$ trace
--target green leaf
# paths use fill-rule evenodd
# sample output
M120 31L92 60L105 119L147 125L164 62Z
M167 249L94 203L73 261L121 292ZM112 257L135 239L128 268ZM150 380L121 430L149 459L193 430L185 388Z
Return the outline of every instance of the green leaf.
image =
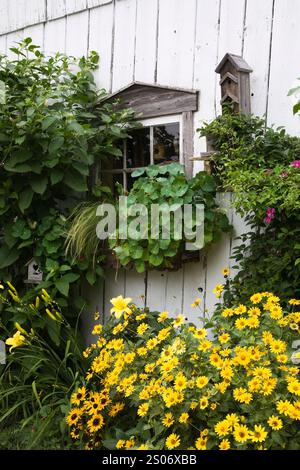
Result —
M73 170L69 170L66 174L64 180L65 184L69 187L75 191L79 192L83 192L87 191L88 187L87 189L86 177L84 177L77 172Z
M22 149L12 153L7 159L5 162L4 167L7 171L14 171L14 170L16 166L26 162L32 157L32 153L27 149Z
M28 209L31 204L34 192L33 194L33 192L31 188L27 187L19 194L19 207L22 213L24 213L25 210Z
M51 184L54 185L62 181L64 175L63 171L55 168L51 171L50 176Z
M51 155L56 154L57 151L63 146L64 142L64 137L61 135L56 135L51 141L49 145L48 150Z
M42 122L42 130L44 131L46 130L52 125L59 120L57 116L47 116Z
M86 274L86 278L87 280L90 285L94 285L96 281L96 276L94 272L90 270Z
M145 272L145 265L144 261L140 260L139 260L135 262L135 266L138 273L142 273Z
M32 177L30 181L30 184L35 193L37 193L41 195L46 191L47 187L48 180L46 176L42 177Z
M131 257L134 259L141 259L143 257L143 253L144 251L142 247L141 246L137 246L133 248L131 252Z
M60 278L62 279L58 279L55 283L56 288L58 289L60 293L66 297L68 296L69 290L69 282L65 280L63 279L65 278Z
M149 261L152 265L156 267L162 264L164 259L163 256L164 255L159 254L157 255L151 254L149 258Z
M16 262L20 255L19 251L17 249L13 248L10 249L5 245L0 248L0 269L3 269L11 265Z
M140 168L136 170L131 173L131 176L134 178L138 177L144 174L146 169L147 168Z
M76 273L69 273L65 275L64 274L63 279L70 283L72 283L79 279L80 278L80 274Z

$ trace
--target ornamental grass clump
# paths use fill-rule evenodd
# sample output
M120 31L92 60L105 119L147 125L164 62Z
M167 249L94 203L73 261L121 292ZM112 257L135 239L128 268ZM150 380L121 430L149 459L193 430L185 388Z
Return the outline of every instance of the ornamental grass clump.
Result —
M166 312L150 312L147 308L142 309L120 296L112 300L111 316L105 326L96 323L93 331L96 341L83 353L89 357L90 367L84 380L71 397L71 408L66 418L72 437L79 447L119 449L190 449L195 450L218 449L300 449L300 389L299 372L300 354L293 349L299 340L300 300L291 299L286 310L282 308L279 298L268 292L254 294L247 302L229 307L220 304L210 320L201 319L201 326L186 322L183 315L171 319ZM197 298L193 305L195 309L201 308L201 300ZM220 298L221 292L219 287L215 294Z

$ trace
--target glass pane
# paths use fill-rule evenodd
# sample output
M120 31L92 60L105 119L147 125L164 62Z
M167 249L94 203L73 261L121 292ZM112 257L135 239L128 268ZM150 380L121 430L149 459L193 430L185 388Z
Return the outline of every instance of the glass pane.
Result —
M154 127L154 163L157 164L175 162L179 162L179 153L180 131L179 123L172 123L170 124L162 125Z
M133 168L142 167L146 166L150 164L150 130L149 126L144 128L136 129L130 132L130 138L127 139L127 157L126 162L127 168Z

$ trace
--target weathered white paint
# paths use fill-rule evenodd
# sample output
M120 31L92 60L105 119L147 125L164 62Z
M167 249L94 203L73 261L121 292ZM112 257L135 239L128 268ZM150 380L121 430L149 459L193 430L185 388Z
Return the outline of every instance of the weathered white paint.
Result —
M245 12L246 0L226 0L225 2L221 0L220 7L220 15L219 19L220 25L218 43L218 64L227 52L240 55L243 49L244 30ZM220 96L219 75L216 84L216 99L215 97L216 114L220 114L221 110L220 103Z
M89 51L97 51L100 56L100 66L95 75L95 79L98 86L111 92L111 67L112 49L113 27L113 17L114 11L113 4L110 3L94 9L90 10L89 37Z
M209 121L215 117L215 84L217 80L215 70L218 60L219 14L220 0L211 0L209 9L207 9L207 0L198 0L197 9L195 46L194 75L193 89L200 90L199 105L199 109L195 116L195 130L203 124L203 121ZM206 151L206 138L199 139L198 133L195 131L194 146L194 151L195 155L200 155L200 153ZM203 164L196 161L194 167L195 171L199 171L203 169ZM206 86L207 82L211 85ZM206 14L202 13L206 10Z
M195 36L196 0L189 0L188 2L181 0L164 0L160 1L159 10L158 50L157 65L157 80L158 84L190 88L193 88L193 76L194 56Z
M142 82L151 83L155 82L155 74L157 46L156 37L157 39L157 30L158 0L153 0L150 2L147 0L137 0L136 36L135 55L134 80Z
M66 47L66 17L63 17L56 20L45 23L44 38L44 48L45 52L49 55L55 54L56 52L65 53Z
M115 91L133 81L134 73L135 34L137 4L137 0L116 0L115 7L115 19L113 45L113 64L112 91Z
M167 272L161 272L154 270L148 271L147 280L147 291L146 302L149 307L150 305L152 310L164 310L166 302Z
M9 34L7 34L7 56L10 58L16 59L18 57L17 56L14 52L10 51L10 48L17 47L18 43L23 40L26 35L23 29L20 30L16 31L15 31Z
M65 15L66 13L66 0L52 0L47 2L47 19L48 21L54 19L59 18Z
M274 0L252 0L247 2L244 43L244 49L243 54L246 61L250 64L253 69L251 76L251 88L253 92L251 103L253 114L262 115L266 114L268 88L270 57L270 43L272 28L272 16ZM257 48L253 47L254 44L257 44L259 48L259 54Z
M292 115L291 103L286 94L299 74L300 32L298 27L300 16L300 0L52 0L1 0L0 5L0 52L8 51L18 41L30 35L49 54L58 51L80 56L94 49L100 53L100 68L96 75L97 84L109 91L125 86L134 80L173 86L192 88L199 90L199 109L195 116L195 130L204 121L213 119L220 110L219 100L220 96L219 78L215 73L215 67L226 52L242 54L254 70L251 79L253 113L260 115L267 113L268 124L285 125L289 132L300 136L299 120ZM132 297L140 306L145 302L153 309L168 309L171 314L184 313L191 321L198 316L198 311L191 308L192 299L204 296L203 307L211 314L215 301L212 291L214 284L222 282L221 268L232 265L230 255L238 242L234 238L247 230L244 221L229 207L228 215L236 230L230 237L226 236L196 263L187 263L177 272L149 271L146 276L129 271L119 270L117 274L111 270L107 271L105 285L89 290L95 307L109 313L109 299L120 294ZM195 131L194 156L205 150L205 140L200 140ZM223 204L229 204L230 195L221 196ZM202 165L199 161L195 166L195 171L202 169Z
M221 273L223 268L228 266L231 253L230 249L231 247L231 242L234 235L224 234L221 240L211 246L207 256L206 283L206 288L204 306L207 311L207 315L210 316L216 302L216 298L213 292L214 287L218 284L222 284L224 280ZM230 193L222 193L218 195L218 203L226 213L229 219L232 219L232 211L230 207Z
M27 26L40 23L46 20L46 15L45 2L42 0L2 0L0 3L0 34L17 30Z
M87 10L85 12L67 16L66 23L66 53L70 55L79 56L86 55L88 48L88 22L89 14Z
M296 0L276 0L275 4L273 30L273 36L271 52L270 79L268 98L268 103L267 116L269 124L284 125L288 124L288 130L293 134L299 134L299 117L293 117L291 102L286 96L295 79L300 76L299 66L300 32L299 24L300 18L300 3Z
M6 54L6 52L7 40L6 35L2 35L1 37L0 35L0 54Z

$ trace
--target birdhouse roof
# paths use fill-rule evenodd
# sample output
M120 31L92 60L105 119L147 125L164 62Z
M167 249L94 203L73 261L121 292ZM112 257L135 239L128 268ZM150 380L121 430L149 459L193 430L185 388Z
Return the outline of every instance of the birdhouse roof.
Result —
M234 54L228 53L227 52L219 64L216 69L216 73L221 73L222 70L225 64L225 63L229 61L239 72L246 72L251 73L253 70L243 58L243 57Z
M25 264L25 268L26 267L33 263L34 262L36 262L34 258L32 258Z

